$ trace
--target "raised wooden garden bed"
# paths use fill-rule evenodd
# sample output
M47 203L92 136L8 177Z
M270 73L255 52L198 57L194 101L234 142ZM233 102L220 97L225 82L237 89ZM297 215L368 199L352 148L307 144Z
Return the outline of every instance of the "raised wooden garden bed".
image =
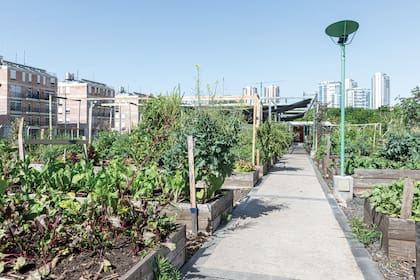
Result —
M203 204L197 204L198 212L198 230L202 232L214 233L217 228L221 222L223 217L227 215L232 212L233 202L233 190L225 190L223 195L211 202ZM175 206L170 206L167 211L171 214L177 214L177 222L181 223L186 225L187 230L192 230L192 221L190 209L192 204L188 203L180 203Z
M376 212L370 205L368 199L365 199L364 208L364 222L367 224L375 224L382 233L382 248L390 259L398 259L408 261L415 261L416 257L416 235L415 224L413 220L390 217L384 214Z
M269 167L268 163L263 165L257 165L256 168L258 170L258 174L259 178L261 178L268 173Z
M365 192L371 189L375 185L379 184L388 185L393 181L398 180L401 178L410 178L414 180L420 180L420 170L414 170L392 169L355 169L353 176L352 174L354 184L353 188L354 194L360 194Z
M186 255L186 229L185 225L181 225L176 232L172 233L168 239L168 242L176 244L175 250L171 251L168 248L164 247L149 253L148 255L136 264L127 272L118 279L122 280L153 280L154 278L153 271L155 258L159 255L169 258L168 259L175 267L180 268L184 264Z
M416 225L416 279L420 279L420 222L417 222Z
M222 189L233 190L233 199L234 203L238 202L246 196L257 183L259 178L259 170L248 172L234 172L230 177L226 178L224 184L222 185Z

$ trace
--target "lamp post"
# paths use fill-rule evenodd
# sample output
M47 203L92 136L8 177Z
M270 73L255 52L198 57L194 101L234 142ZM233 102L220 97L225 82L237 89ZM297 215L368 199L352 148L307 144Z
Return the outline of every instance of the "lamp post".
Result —
M344 87L345 79L345 46L351 43L357 30L359 26L357 22L349 20L345 20L334 23L330 25L326 28L325 32L332 40L336 44L340 46L341 52L341 79L340 102L340 110L341 114L340 127L340 175L343 176L345 175L344 169L345 149L345 85ZM334 41L333 38L338 38L337 42ZM351 37L349 41L349 36L353 34Z

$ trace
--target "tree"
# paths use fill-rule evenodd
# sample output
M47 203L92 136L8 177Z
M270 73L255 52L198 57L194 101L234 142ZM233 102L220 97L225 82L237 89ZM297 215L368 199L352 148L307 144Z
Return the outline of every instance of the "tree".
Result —
M412 96L413 97L405 98L400 98L401 115L404 125L408 127L419 126L420 122L420 87L416 86L415 88L411 90Z

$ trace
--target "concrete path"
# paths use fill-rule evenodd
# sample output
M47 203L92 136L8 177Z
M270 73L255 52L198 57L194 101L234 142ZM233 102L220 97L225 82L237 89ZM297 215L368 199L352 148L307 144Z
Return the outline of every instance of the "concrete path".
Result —
M207 242L183 268L184 279L302 279L383 279L361 244L352 239L344 215L327 190L323 182L318 180L319 176L311 165L310 157L299 147L282 159L285 163L276 165L262 181L236 209L234 213L234 219Z

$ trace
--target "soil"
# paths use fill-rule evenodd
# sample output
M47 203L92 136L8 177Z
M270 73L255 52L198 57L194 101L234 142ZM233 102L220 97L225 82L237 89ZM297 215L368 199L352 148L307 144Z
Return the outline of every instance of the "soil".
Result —
M117 279L131 268L136 263L141 259L141 255L136 255L129 245L129 241L123 238L114 240L112 248L105 251L102 256L97 253L99 252L92 252L88 251L77 254L77 256L71 256L58 263L56 267L52 272L50 279L99 279ZM112 265L108 272L103 272L104 268L102 264L104 259L108 260Z
M196 237L193 236L191 232L187 232L186 255L186 262L199 250L208 239L210 235L207 233L201 232L200 231Z
M381 245L379 239L373 243L368 245L366 248L375 262L377 262L379 269L383 275L384 279L389 280L414 280L415 278L414 274L415 270L415 263L411 263L406 261L398 260L390 260L386 255L381 249ZM347 217L348 221L350 221L356 216L363 218L364 199L360 197L356 196L352 201L347 204L347 208L342 206L344 212Z
M135 264L141 260L142 256L142 252L135 254L135 253L131 246L131 241L124 237L113 240L112 247L107 249L101 254L96 251L84 251L72 254L66 257L50 263L51 271L47 279L64 280L106 280L117 279L129 270ZM40 279L40 278L36 271L30 271L24 274L6 273L5 276L11 277L5 279ZM107 272L104 272L104 259L112 263ZM147 250L142 251L147 254Z

